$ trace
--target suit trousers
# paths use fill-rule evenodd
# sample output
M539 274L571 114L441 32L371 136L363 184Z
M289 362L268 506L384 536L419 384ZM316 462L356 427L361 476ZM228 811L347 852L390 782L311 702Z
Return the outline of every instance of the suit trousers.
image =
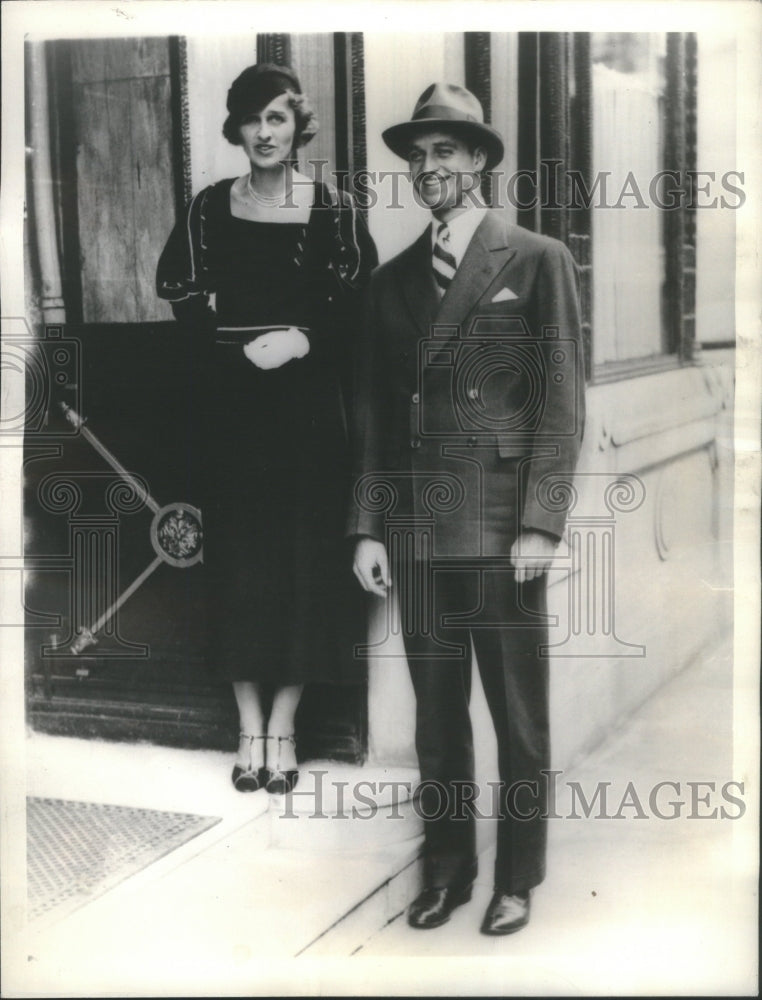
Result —
M542 771L549 767L548 658L540 656L540 647L547 642L545 576L519 585L510 567L475 563L469 568L433 568L412 558L394 568L403 635L416 701L416 743L421 779L419 810L424 819L424 884L438 887L472 881L476 873L475 818L497 815L497 845L494 886L512 894L538 885L545 875L547 785ZM472 643L497 738L499 783L493 784L490 795L481 790L475 803L473 734L469 709L471 683Z

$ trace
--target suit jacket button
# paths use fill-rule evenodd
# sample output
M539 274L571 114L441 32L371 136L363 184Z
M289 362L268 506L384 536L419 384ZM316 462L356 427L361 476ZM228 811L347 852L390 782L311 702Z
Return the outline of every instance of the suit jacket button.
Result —
M411 439L410 444L411 448L416 449L420 447L421 446L421 442L419 438L415 438Z
M420 400L420 396L417 392L412 394L411 399L412 403L415 404L419 404Z

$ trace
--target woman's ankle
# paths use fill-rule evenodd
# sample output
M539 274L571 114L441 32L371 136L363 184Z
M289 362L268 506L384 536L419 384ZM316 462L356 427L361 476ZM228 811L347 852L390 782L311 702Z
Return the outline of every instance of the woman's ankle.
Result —
M268 732L267 740L266 761L267 767L274 771L281 771L294 770L298 767L296 757L295 739L292 733L283 734Z
M265 764L265 734L241 731L236 762L246 770L257 770Z

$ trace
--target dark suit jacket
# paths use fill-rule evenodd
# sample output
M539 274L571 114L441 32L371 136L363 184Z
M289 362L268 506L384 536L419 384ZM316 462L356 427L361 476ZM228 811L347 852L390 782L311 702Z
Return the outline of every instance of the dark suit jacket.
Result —
M578 454L584 422L584 381L576 266L567 248L559 241L513 226L499 210L487 210L444 297L439 301L432 273L430 228L405 251L374 271L368 295L367 314L356 374L355 483L347 533L385 539L385 519L433 524L435 555L507 555L512 542L521 530L539 530L557 538L562 536L570 493L562 484L571 480Z

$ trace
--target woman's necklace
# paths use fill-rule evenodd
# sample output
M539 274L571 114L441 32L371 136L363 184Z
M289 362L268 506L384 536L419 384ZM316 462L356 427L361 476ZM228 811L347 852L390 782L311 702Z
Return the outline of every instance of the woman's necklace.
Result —
M276 207L282 204L285 199L285 190L281 193L271 196L263 195L255 190L251 182L251 177L250 173L247 177L246 187L252 199L257 203L265 207Z

